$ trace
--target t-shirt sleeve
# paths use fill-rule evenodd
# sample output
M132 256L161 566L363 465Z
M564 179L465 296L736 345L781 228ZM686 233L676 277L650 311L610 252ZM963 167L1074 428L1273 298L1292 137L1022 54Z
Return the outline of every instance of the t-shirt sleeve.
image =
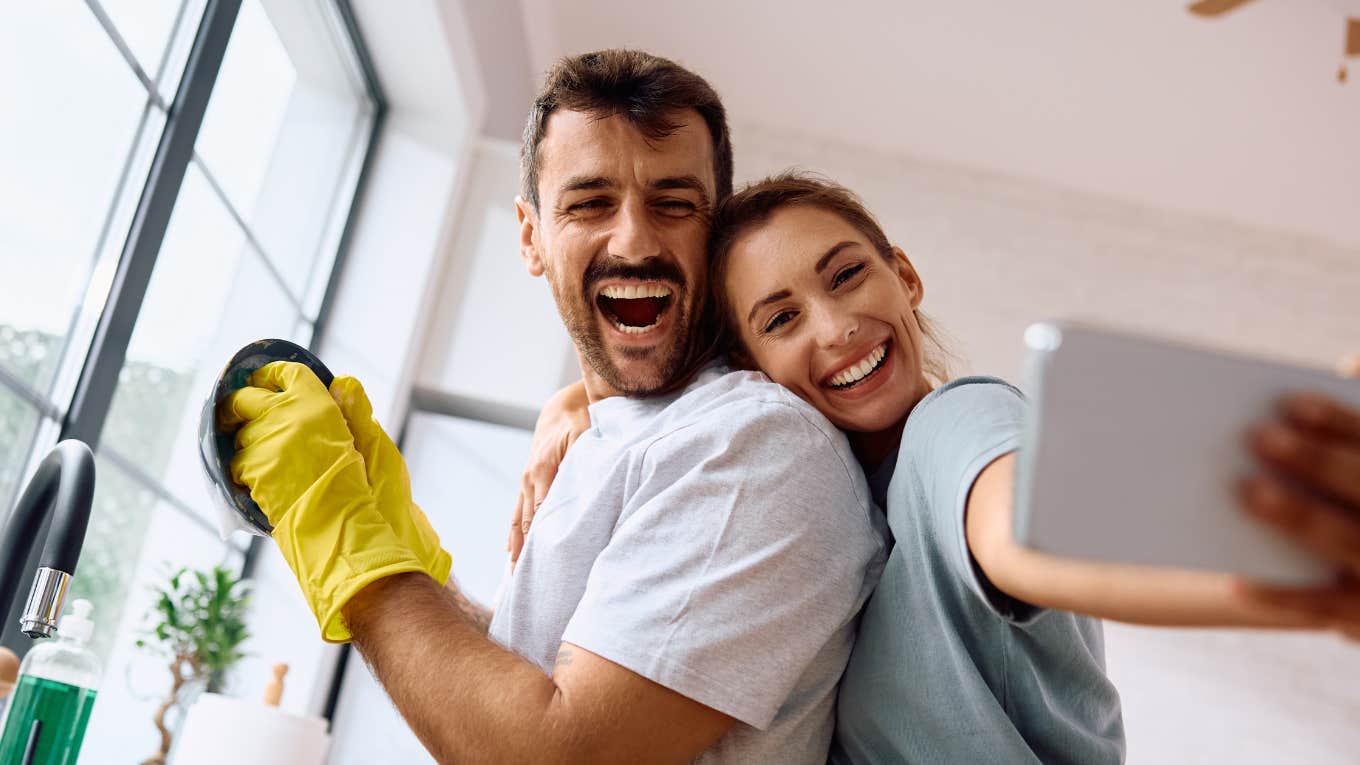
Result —
M766 729L804 671L832 640L850 640L846 626L864 600L866 571L882 552L882 542L869 523L867 489L840 436L813 424L803 412L787 404L755 402L738 413L719 410L706 421L675 432L651 444L630 480L635 480L614 536L592 567L585 592L562 638L758 729Z
M1009 596L994 587L976 563L968 547L965 524L967 499L981 471L996 459L1018 448L1027 405L1019 390L999 380L967 382L953 386L923 404L920 412L914 412L905 432L901 452L921 490L929 530L942 551L951 575L964 581L979 599L1000 617L1018 623L1030 621L1043 610Z

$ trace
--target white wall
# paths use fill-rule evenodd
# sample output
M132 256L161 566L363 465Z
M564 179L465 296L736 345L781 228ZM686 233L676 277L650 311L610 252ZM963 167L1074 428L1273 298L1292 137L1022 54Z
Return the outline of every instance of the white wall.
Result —
M1054 317L1084 318L1327 368L1344 352L1360 350L1360 251L1219 221L1170 213L986 173L900 158L756 127L734 130L738 179L747 180L795 165L823 172L863 195L892 240L907 250L925 281L925 307L953 338L949 345L965 359L954 373L977 372L1017 379L1021 356L1021 331L1031 321ZM1112 624L1106 627L1109 670L1123 697L1131 763L1352 763L1360 746L1360 647L1330 637L1220 631L1157 630Z
M421 385L443 391L535 410L568 379L578 374L573 349L558 314L546 279L530 277L518 253L519 229L513 202L518 190L518 144L485 139L477 145L469 170L466 195L458 211L446 269L437 291L440 298L434 310L418 379Z

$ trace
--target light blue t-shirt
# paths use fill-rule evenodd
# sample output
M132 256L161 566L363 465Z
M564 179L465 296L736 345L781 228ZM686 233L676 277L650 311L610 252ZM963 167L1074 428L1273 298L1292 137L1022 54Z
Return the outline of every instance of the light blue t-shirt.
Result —
M1026 407L1020 391L996 378L960 378L932 392L914 408L906 423L899 451L870 481L876 500L884 507L895 542L879 584L864 611L856 643L839 694L832 763L1068 763L1090 765L1122 762L1125 749L1119 697L1104 671L1103 638L1099 621L1065 612L1039 609L1005 596L987 581L968 551L964 522L966 501L977 476L990 462L1017 448Z

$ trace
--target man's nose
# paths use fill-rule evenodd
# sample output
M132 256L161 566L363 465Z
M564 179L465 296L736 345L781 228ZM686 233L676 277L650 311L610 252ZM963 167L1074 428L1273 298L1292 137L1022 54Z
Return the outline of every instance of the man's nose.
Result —
M611 256L624 260L637 262L659 256L663 251L656 220L649 214L644 204L639 201L630 201L623 204L616 217L616 224L611 236L608 251Z

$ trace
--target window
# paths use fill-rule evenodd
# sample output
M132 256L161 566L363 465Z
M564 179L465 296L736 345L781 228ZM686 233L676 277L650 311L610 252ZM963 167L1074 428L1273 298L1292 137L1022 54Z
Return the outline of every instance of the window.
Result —
M57 0L48 3L0 4L0 92L8 115L0 126L0 300L0 515L9 513L22 478L60 437L75 435L96 443L97 480L90 525L70 597L95 601L96 646L106 668L83 751L104 761L138 761L156 751L152 716L169 679L164 663L134 648L151 598L148 587L170 566L246 565L248 539L219 540L200 471L195 438L199 408L220 368L238 347L263 336L309 344L326 315L326 297L382 105L344 0ZM21 648L29 641L6 633L6 642Z

